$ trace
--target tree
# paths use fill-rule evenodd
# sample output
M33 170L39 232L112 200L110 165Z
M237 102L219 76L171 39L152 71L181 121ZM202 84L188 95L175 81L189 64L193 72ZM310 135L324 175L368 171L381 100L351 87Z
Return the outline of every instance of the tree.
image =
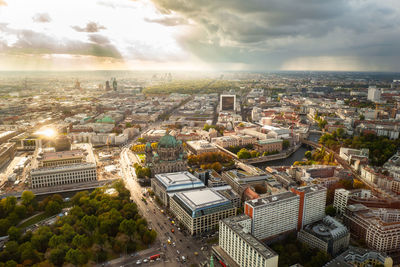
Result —
M256 184L258 185L254 186L254 188L257 194L263 194L267 193L267 189L262 185L260 184Z
M0 236L3 236L7 234L7 232L11 225L8 219L0 219Z
M222 165L220 162L213 162L215 163L211 164L211 168L217 172L220 172L221 171L223 166Z
M362 113L359 117L359 118L361 121L365 120L365 117Z
M138 138L138 140L137 141L142 144L145 144L147 142L145 138Z
M310 151L306 151L305 153L305 157L309 160L311 160L312 154L312 152Z
M21 236L21 232L20 229L14 226L12 226L8 229L7 234L9 236L9 240L18 241Z
M49 260L52 263L57 266L62 266L62 265L64 262L65 253L64 250L57 248L55 248L50 251Z
M125 128L131 128L132 126L133 125L129 122L128 121L125 125Z
M237 153L238 158L241 159L247 159L251 158L251 154L250 153L247 149L243 148Z
M71 263L75 265L81 265L86 263L87 262L87 258L85 254L81 251L77 249L72 249L71 247L66 254L65 259L66 261Z
M58 202L51 200L50 200L46 206L45 210L48 215L54 215L60 213L62 209L60 204Z
M91 232L92 231L97 227L98 221L97 217L94 215L89 215L91 216L85 215L82 219L81 221L83 225L84 228Z
M64 236L60 235L54 235L50 238L49 243L49 247L51 248L55 248L60 245L66 243L66 240Z
M291 143L287 140L283 140L282 145L283 149L285 149L289 148L290 144Z
M72 241L72 245L76 247L77 248L85 248L89 247L90 243L90 242L89 238L84 235L75 235L75 236Z
M24 191L23 192L21 196L22 202L25 206L26 206L30 205L34 200L35 199L35 195L30 191L26 191L28 190Z
M334 217L336 214L336 209L332 206L334 205L330 205L326 207L325 210L326 215L328 215L332 217Z

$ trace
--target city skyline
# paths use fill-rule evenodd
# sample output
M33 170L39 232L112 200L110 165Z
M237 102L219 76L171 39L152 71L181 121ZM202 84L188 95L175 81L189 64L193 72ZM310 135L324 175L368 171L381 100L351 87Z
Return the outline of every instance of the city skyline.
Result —
M197 2L181 0L118 1L106 0L92 1L0 0L0 70L187 70L198 71L231 70L247 71L258 70L310 70L333 71L397 71L400 66L398 52L400 46L399 31L400 4L394 0L341 1L288 1L284 4L276 0L260 1L205 1Z

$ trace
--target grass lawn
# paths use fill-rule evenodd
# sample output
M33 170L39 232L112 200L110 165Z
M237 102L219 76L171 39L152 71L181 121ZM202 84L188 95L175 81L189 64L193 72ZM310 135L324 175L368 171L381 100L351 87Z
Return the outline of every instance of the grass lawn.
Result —
M42 213L40 214L35 216L26 221L17 227L21 228L25 228L41 221L52 216L53 215L47 215L46 213Z

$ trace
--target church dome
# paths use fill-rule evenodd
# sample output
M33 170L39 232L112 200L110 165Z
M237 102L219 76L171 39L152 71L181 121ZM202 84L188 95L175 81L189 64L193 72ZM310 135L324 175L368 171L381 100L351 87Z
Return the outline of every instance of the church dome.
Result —
M165 134L160 140L158 144L158 147L166 148L170 148L178 146L177 145L177 140L172 136L168 133Z

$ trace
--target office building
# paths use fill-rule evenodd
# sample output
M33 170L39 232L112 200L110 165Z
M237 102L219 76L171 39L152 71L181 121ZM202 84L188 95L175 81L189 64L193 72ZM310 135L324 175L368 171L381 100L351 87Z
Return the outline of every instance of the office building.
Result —
M361 204L348 205L343 218L343 221L353 235L358 238L365 241L368 248L375 250L379 252L384 252L390 254L398 254L400 251L400 209L369 208Z
M290 192L286 192L262 198L246 201L244 210L245 214L252 218L252 234L259 239L272 239L278 235L301 229L305 225L321 220L325 215L326 189L318 185L300 187L296 189L292 188Z
M381 90L377 88L375 87L377 86L369 86L368 91L368 100L369 100L373 102L380 102L381 98Z
M204 188L205 187L204 183L189 172L185 171L185 172L166 173L160 174L156 174L154 179L151 179L151 187L156 196L158 197L165 206L168 206L170 197L177 192L198 189Z
M225 266L246 267L278 267L278 254L262 243L250 234L251 230L251 219L246 215L240 215L238 216L232 217L221 220L219 224L219 243L217 246L213 246L213 253Z
M220 95L220 111L235 111L236 109L236 95Z
M281 152L283 148L283 140L281 139L266 139L264 140L258 140L256 144L255 145L255 149L262 153L265 152Z
M348 190L341 188L335 190L334 198L334 202L333 205L336 210L337 213L341 215L344 213L346 208L348 204L348 201L350 197L369 198L372 196L370 190L362 189Z
M75 164L84 162L86 157L83 151L81 150L68 150L70 151L48 152L39 152L38 157L38 166L41 167L49 167L60 166L64 165Z
M45 187L59 186L63 186L73 184L89 182L97 180L97 176L96 165L93 163L84 163L80 164L76 164L66 165L54 167L45 167L31 170L30 177L30 185L33 189Z
M236 215L236 209L229 200L213 189L205 188L206 189L192 190L183 192L179 192L173 195L170 200L170 209L175 215L180 222L184 225L191 235L197 235L216 228L220 220Z
M381 265L385 267L393 267L393 260L388 256L384 253L361 248L357 247L350 247L350 248L326 264L322 267L364 267L376 266Z
M313 248L316 248L329 254L334 256L348 248L350 239L350 234L347 228L332 217L328 216L323 219L323 220L307 225L302 229L298 233L297 237L300 242L304 243Z

